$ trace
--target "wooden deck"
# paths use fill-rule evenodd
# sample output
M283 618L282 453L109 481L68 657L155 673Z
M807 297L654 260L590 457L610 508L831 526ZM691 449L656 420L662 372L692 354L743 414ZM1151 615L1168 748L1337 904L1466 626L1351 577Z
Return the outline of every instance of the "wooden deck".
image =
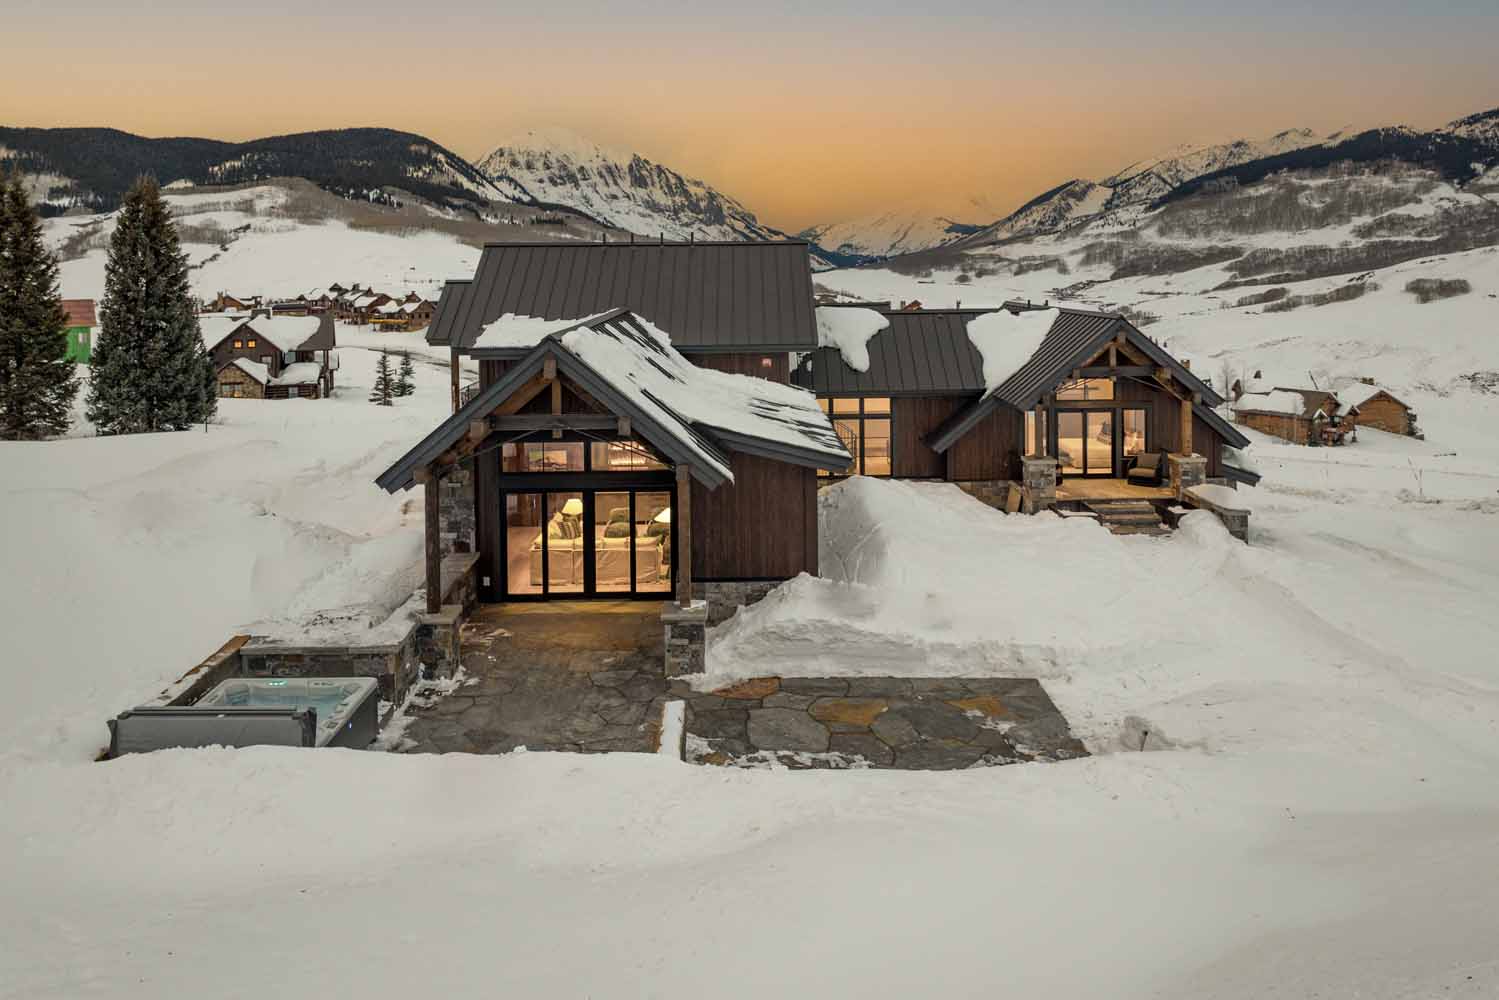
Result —
M1175 495L1169 486L1154 487L1132 484L1121 478L1067 478L1056 489L1056 499L1062 502L1100 500L1158 500L1173 499Z

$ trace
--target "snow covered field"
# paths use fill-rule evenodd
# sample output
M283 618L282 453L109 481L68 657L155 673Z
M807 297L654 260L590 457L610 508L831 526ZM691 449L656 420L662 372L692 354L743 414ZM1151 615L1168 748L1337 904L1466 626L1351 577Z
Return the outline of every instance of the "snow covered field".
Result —
M721 678L759 672L987 672L1037 675L1097 756L1079 761L944 773L739 771L689 767L656 755L413 757L343 751L172 751L95 765L106 717L146 698L245 623L323 607L397 602L416 581L421 500L383 495L371 480L447 411L446 372L419 365L416 396L386 410L365 403L379 334L341 330L340 392L334 401L228 401L208 433L0 445L0 608L7 640L0 728L0 997L407 995L608 996L968 996L1016 993L1059 997L1492 996L1499 992L1499 658L1499 397L1473 391L1458 374L1498 369L1499 255L1476 252L1433 265L1432 276L1471 276L1472 295L1418 307L1393 278L1359 301L1265 317L1220 308L1203 289L1161 299L1152 333L1214 372L1219 355L1292 372L1328 356L1416 395L1425 443L1365 431L1346 449L1299 449L1255 437L1254 546L1241 547L1200 514L1169 539L1119 538L1080 522L1003 517L946 488L853 481L828 494L823 579L803 578L719 630L712 668ZM929 300L942 288L876 270L818 276L861 295ZM950 288L965 301L1042 291L1009 278Z

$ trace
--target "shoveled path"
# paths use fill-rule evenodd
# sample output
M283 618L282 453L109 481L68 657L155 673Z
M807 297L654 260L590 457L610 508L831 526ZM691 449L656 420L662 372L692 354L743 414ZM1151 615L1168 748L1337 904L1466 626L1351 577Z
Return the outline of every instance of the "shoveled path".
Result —
M465 626L462 638L464 670L471 682L424 708L412 708L415 719L406 730L408 752L504 753L518 748L591 752L623 751L652 752L656 747L662 706L669 686L662 674L663 642L659 603L618 601L484 606Z
M688 695L687 723L689 760L706 764L816 768L869 767L914 770L944 770L1083 757L1087 753L1038 681L1033 679L965 678L910 679L890 677L834 678L769 678L753 679L709 693Z

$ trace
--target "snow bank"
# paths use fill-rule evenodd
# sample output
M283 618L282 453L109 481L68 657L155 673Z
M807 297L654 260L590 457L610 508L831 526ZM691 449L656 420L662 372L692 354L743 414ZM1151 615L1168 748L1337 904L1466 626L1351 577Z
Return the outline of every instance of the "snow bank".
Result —
M816 316L819 345L836 348L847 365L855 371L864 372L869 369L868 341L875 335L889 326L889 320L877 310L859 307L822 306L816 309Z
M967 323L968 336L983 358L983 371L986 388L992 391L1002 384L1036 353L1058 314L1057 308L1024 311L1015 316L1005 310L977 315Z
M1240 510L1251 510L1250 506L1241 493L1229 487L1217 484L1207 483L1189 487L1188 493L1208 503L1224 508Z

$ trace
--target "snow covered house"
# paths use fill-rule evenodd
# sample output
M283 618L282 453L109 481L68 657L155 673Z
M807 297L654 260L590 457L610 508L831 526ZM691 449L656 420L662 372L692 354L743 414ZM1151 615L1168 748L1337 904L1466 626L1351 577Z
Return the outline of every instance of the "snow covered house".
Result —
M675 348L670 334L628 308L616 308L577 321L505 316L487 325L473 349L494 345L522 353L497 362L482 390L379 477L378 485L393 493L420 484L425 490L429 612L440 613L445 559L473 554L478 597L486 602L604 597L672 600L664 620L698 630L801 572L817 572L817 469L846 469L850 457L811 394L786 384L697 366Z
M370 316L370 322L375 328L393 332L409 332L423 330L430 324L435 304L419 298L413 299L409 298L399 301L394 300L374 308Z
M507 244L486 246L473 279L447 283L426 339L460 356L480 362L478 392L378 480L392 492L422 483L427 495L429 601L442 590L442 560L472 553L481 601L599 598L676 599L679 614L720 618L802 572L817 572L817 470L848 468L849 456L812 394L788 384L790 353L816 347L807 244L789 243Z
M1232 405L1235 422L1295 444L1310 445L1341 445L1351 425L1336 394L1328 390L1279 387L1264 390L1241 392Z
M1417 425L1417 415L1413 409L1384 387L1378 385L1371 379L1361 379L1340 390L1348 403L1347 418L1354 427L1370 427L1390 433L1405 436L1422 436Z
M853 470L864 475L950 481L986 502L1003 506L1020 499L1026 510L1074 500L1162 499L1205 477L1252 483L1258 479L1224 459L1249 442L1213 409L1223 399L1209 386L1121 315L1019 304L1007 308L875 310L832 306L817 309L823 346L805 356L793 379L815 393L854 458Z
M332 353L336 343L332 315L273 317L262 311L252 315L206 316L199 318L200 331L216 369L218 396L228 398L323 398L333 390L336 359Z

